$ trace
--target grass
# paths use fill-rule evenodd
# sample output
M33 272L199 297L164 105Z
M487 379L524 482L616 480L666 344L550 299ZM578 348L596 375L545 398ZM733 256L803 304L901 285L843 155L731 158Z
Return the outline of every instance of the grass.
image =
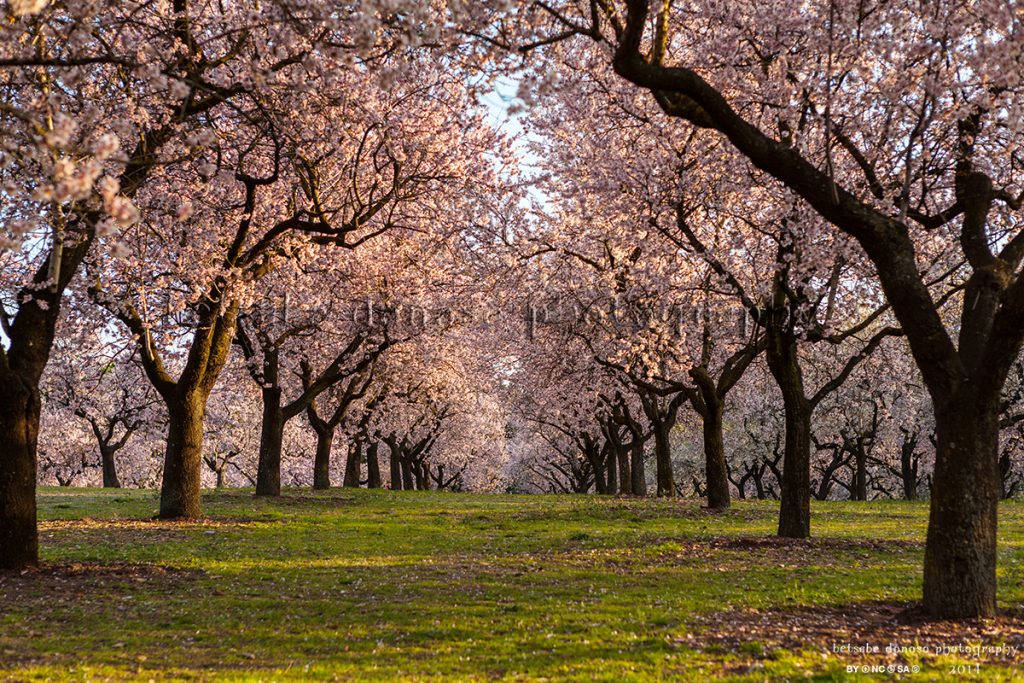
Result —
M780 545L769 540L775 525L775 504L740 501L725 515L703 513L695 502L567 496L502 496L338 490L321 493L293 490L278 500L254 499L248 490L210 492L203 497L208 519L197 523L151 522L158 503L154 492L44 489L39 493L43 569L0 579L0 678L15 680L185 679L190 680L711 680L874 680L846 669L875 662L872 657L835 654L830 649L859 635L855 621L919 598L927 504L906 502L818 503L813 508L814 542ZM1015 501L1001 507L999 605L1012 609L1024 603L1024 504ZM955 666L978 663L969 656L906 656L892 662L921 667L911 680L1024 680L1015 670L1024 661L1019 654L985 659L979 669L955 674ZM957 636L967 642L995 644L1021 636L1012 617Z

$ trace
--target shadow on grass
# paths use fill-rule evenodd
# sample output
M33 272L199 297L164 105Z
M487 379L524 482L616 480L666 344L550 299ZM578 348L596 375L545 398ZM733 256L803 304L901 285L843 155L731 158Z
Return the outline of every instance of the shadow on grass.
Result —
M808 652L846 666L917 666L941 671L944 661L967 662L973 665L1021 670L1024 665L1024 607L1002 610L997 618L962 621L940 621L927 618L918 603L901 601L866 601L834 606L731 610L698 616L694 620L694 630L680 643L701 652L728 656L729 661L723 672L740 675L762 670L766 662L777 658L780 651Z

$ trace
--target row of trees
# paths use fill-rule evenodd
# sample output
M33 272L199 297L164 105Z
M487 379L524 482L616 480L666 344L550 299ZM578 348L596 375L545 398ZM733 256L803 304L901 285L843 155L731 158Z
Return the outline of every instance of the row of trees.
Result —
M762 4L633 0L315 4L286 1L224 7L175 0L166 3L12 2L0 33L0 153L3 159L0 456L0 563L15 568L37 561L34 495L43 388L48 411L68 411L89 427L112 484L114 454L162 420L161 517L197 517L204 462L223 481L226 467L253 478L259 495L278 495L299 417L314 441L313 484L329 484L331 446L339 429L345 433L347 484L383 482L381 452L394 487L454 486L470 470L537 476L558 490L645 493L648 471L659 496L693 488L719 510L747 488L780 498L779 535L809 536L812 496L889 494L930 495L924 590L926 610L939 617L994 614L997 502L1014 487L1019 378L1010 378L1024 335L1019 138L1022 58L1020 16L1005 5L835 2L766 9ZM513 68L524 139L512 146L477 103L481 87ZM212 414L242 416L257 453L255 469L237 464L249 447L203 448ZM699 468L678 461L689 443L700 442ZM689 419L699 424L700 438L677 443ZM43 450L61 451L49 428ZM472 455L462 464L441 452Z
M3 346L0 362L0 563L15 568L37 562L35 493L42 378L63 316L105 338L129 335L131 350L168 419L162 468L160 515L168 518L198 516L207 404L238 344L263 398L259 493L278 493L283 425L329 389L365 372L394 340L384 320L347 324L334 290L351 275L347 256L375 242L387 259L363 258L364 279L386 294L392 270L420 267L419 279L429 283L436 263L419 255L439 250L494 196L505 155L502 141L475 105L454 53L447 58L432 46L442 38L447 10L408 2L357 11L287 2L222 6L177 0L169 3L12 3L1 32L3 193ZM284 293L295 302L278 321L265 305ZM290 341L322 341L323 354L285 351ZM291 384L289 363L298 363L301 386ZM408 238L409 247L396 248L385 237Z

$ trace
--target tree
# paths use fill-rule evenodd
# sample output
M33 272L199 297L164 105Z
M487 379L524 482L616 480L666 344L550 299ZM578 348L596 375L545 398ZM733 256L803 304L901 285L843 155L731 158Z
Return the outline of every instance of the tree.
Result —
M328 421L317 421L325 438L329 438L351 400L358 397L356 387L378 358L392 343L385 330L381 339L373 339L379 332L371 327L355 324L345 336L345 325L331 325L329 321L344 320L344 312L329 307L308 310L309 315L289 318L286 313L263 315L251 311L240 320L235 341L242 350L251 378L260 387L263 404L256 495L280 496L282 446L285 424L293 418L310 410L317 397L340 383L348 381L345 392L349 397ZM285 401L283 397L285 381L280 368L284 359L293 361L284 366L299 378L293 399ZM317 454L321 470L326 467L330 440L318 440ZM312 364L323 359L322 370L316 370ZM289 344L290 339L300 342L299 349ZM311 360L317 351L322 359ZM311 423L317 417L313 408Z
M351 406L365 396L373 380L372 366L354 375L326 395L332 399L334 407L327 416L321 416L315 399L310 401L306 408L307 418L316 435L317 442L315 455L313 488L319 490L330 489L330 460L335 432L346 417ZM354 441L360 446L367 443L368 448L375 449L376 443L371 443L366 428L379 399L383 399L384 395L382 392L366 403ZM375 450L372 455L368 454L368 463L373 463L369 468L369 488L379 488L381 484ZM346 464L344 484L351 487L353 480L349 473L349 460ZM358 477L355 482L358 487Z
M118 476L115 456L125 448L131 438L139 432L148 430L161 420L154 409L158 399L150 390L130 346L123 346L123 340L104 341L94 327L75 336L67 335L65 340L58 340L54 350L55 356L44 375L42 391L45 409L60 411L65 420L71 417L84 421L94 437L102 478L102 486L106 488L120 488L122 484Z

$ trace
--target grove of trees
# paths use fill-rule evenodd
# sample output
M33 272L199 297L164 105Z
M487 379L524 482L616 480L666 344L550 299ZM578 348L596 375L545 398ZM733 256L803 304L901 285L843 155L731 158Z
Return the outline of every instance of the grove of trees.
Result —
M811 499L929 498L923 601L931 617L964 618L995 615L997 505L1024 490L1024 237L1021 210L1024 199L1024 17L1014 4L841 0L783 3L651 0L260 2L9 0L0 6L0 558L0 570L38 564L37 484L159 487L161 518L200 518L202 487L253 486L257 496L281 496L282 486L698 497L722 512L737 498L779 499L778 535L806 539L813 531Z

